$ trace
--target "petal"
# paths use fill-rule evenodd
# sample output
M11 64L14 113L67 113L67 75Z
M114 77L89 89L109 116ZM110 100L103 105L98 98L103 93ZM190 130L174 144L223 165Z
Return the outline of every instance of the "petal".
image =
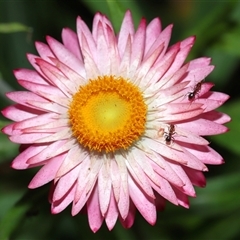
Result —
M87 45L89 49L89 53L93 58L95 61L97 58L97 56L96 45L91 32L90 31L88 27L80 17L78 17L77 20L77 32L78 38L80 45L80 46L82 53L86 50L84 45L83 44L83 39L87 39ZM94 30L96 26L94 24L93 28L93 32L96 31ZM85 63L85 60L83 56L84 61Z
M68 97L75 93L75 84L71 83L71 81L61 73L59 69L53 65L43 60L38 58L36 61L40 68L43 73L52 84L58 88Z
M99 187L95 186L89 199L87 203L88 219L91 230L95 233L97 231L98 231L101 226L104 219L102 215L101 214L99 200L98 188Z
M110 74L111 57L113 56L109 55L108 47L109 49L108 43L106 37L104 33L104 29L102 28L106 27L102 25L100 21L98 24L97 31L97 38L96 42L98 55L97 53L97 66L101 73L101 75Z
M179 127L184 128L192 132L197 135L207 136L212 135L214 135L227 132L228 130L228 128L220 124L216 123L211 120L209 120L202 118L203 119L196 118L191 121L192 122L178 123ZM209 112L206 114L202 114L202 116L209 118L211 118L211 113Z
M72 146L71 147L67 153L65 160L63 161L56 174L56 179L60 178L61 177L70 171L78 165L88 157L88 156L87 152L82 150L79 146L78 143L74 145L71 142Z
M119 170L121 180L120 183L120 194L118 203L118 207L120 214L120 216L124 219L126 218L129 213L130 202L129 197L128 178L128 172L127 167L125 163L127 160L121 155L119 155L115 157Z
M149 49L156 40L159 35L161 31L161 22L159 18L155 18L147 25L146 32L145 50L144 50L145 52L144 54L145 56Z
M131 54L130 72L132 72L136 71L142 60L144 52L145 44L146 23L146 20L144 19L142 19L136 32L134 35Z
M149 224L154 225L156 222L156 209L154 200L145 195L139 188L137 183L130 177L129 178L129 190L130 196L134 204L143 217L144 217Z
M111 180L113 191L113 192L116 202L118 202L120 197L121 180L121 174L118 167L117 163L115 159L111 159L110 166L110 170L109 168Z
M121 59L124 54L128 39L129 36L131 40L135 31L134 30L134 26L131 13L130 11L126 11L119 33L118 40L118 48Z
M15 77L19 80L23 80L38 84L49 85L48 81L47 81L42 77L34 70L24 69L18 69L14 71L14 73Z
M30 167L34 167L36 165L31 166L31 165L27 163L28 159L36 155L48 146L42 145L32 145L18 155L13 161L11 165L14 169L26 169Z
M73 200L74 198L75 189L75 185L73 185L65 194L62 198L57 201L53 201L51 198L52 205L51 203L51 213L53 214L57 214L64 210Z
M75 185L76 185L76 181L80 173L80 166L76 166L76 167L66 174L60 178L56 186L52 199L53 202L55 202L59 200L64 197L65 194ZM72 201L74 198L73 196Z
M132 201L131 200L130 205L129 211L128 213L126 217L127 218L121 218L123 217L119 216L120 221L123 226L123 227L127 228L131 228L133 224L135 219L135 215L136 209Z
M149 49L145 56L147 57L151 55L158 47L159 46L163 44L164 45L164 49L163 50L159 56L158 59L155 64L157 64L161 61L163 61L162 58L166 52L168 45L170 41L173 25L168 25L158 36L158 37Z
M178 205L178 203L177 198L173 189L170 183L166 180L160 176L158 176L158 183L152 182L151 183L152 186L155 191L164 198L171 202L172 203L176 205Z
M176 56L173 63L164 76L164 78L168 78L170 76L178 70L179 70L182 65L184 62L194 43L195 39L195 37L190 37L181 42L179 47L180 47L179 51ZM174 48L174 44L173 46L169 49ZM177 47L177 44L176 45Z
M169 163L174 171L175 171L182 180L184 184L183 188L178 189L187 195L192 197L196 197L196 194L194 189L192 183L182 167L180 165L173 163Z
M107 226L110 232L112 230L116 223L118 216L118 211L116 202L113 195L113 192L111 192L111 194L108 210L106 214L105 219Z
M46 37L47 42L55 56L60 60L66 64L67 66L71 68L78 73L81 74L83 66L82 61L78 58L71 52L66 48L61 43L57 41L53 38L49 36Z
M62 162L65 158L66 154L62 154L60 155L50 159L37 173L31 181L28 186L28 187L32 189L35 188L42 186L49 182L53 180L56 174L56 173Z
M38 52L42 59L46 60L46 61L50 62L49 56L50 57L54 57L54 56L53 52L52 52L47 44L40 42L35 42L35 46Z
M62 40L65 47L81 61L82 61L82 57L78 40L77 34L75 32L68 28L64 28L62 31ZM84 68L81 70L84 71Z
M200 171L199 171L186 167L183 166L184 171L185 171L192 183L193 184L200 187L205 187L206 185L206 180L203 173Z
M81 164L81 169L80 171L81 173L78 178L77 187L75 195L73 211L75 213L79 212L85 203L86 199L90 196L92 190L98 178L98 175L103 163L97 159L87 157Z
M153 162L151 162L153 168L155 172L168 181L172 184L177 186L181 188L184 184L177 174L175 172L168 163L167 161L166 161L159 155L151 153L151 155L149 155L149 159Z
M203 146L191 144L185 144L184 147L189 152L195 156L197 156L199 160L206 164L211 164L216 165L225 163L224 162L224 161L220 154L219 154L214 150L208 146Z
M67 151L72 147L73 143L73 141L69 140L64 140L60 141L60 140L50 144L40 152L35 155L27 160L27 163L30 164L35 164L39 162L45 161L51 158L63 153Z
M177 196L179 205L188 209L189 207L189 201L187 195L181 191L177 189L174 189L176 196Z
M105 215L108 209L110 203L111 193L112 192L111 185L111 179L109 175L109 168L108 163L109 159L103 159L104 162L99 172L98 179L98 184L99 200L100 208L102 216L106 216Z
M127 161L126 163L128 170L130 173L135 182L138 186L144 193L146 195L150 198L155 198L154 194L147 178L144 172L138 164L133 153L129 153L127 157Z
M9 119L14 121L19 122L32 117L38 116L38 115L43 112L24 106L20 104L17 104L7 107L1 111L4 116Z

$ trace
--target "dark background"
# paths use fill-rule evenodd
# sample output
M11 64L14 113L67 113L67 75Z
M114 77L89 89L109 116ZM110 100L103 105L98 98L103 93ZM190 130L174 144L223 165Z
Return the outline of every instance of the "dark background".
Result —
M158 212L158 220L155 226L151 226L138 214L132 229L126 230L118 223L110 233L105 225L94 235L89 228L86 215L79 215L71 218L70 207L58 215L50 215L50 205L47 200L48 196L49 185L33 190L27 190L27 186L37 169L18 171L10 168L11 161L17 155L18 146L11 143L4 134L0 134L0 240L11 239L15 240L26 239L69 239L127 239L132 240L167 239L240 239L240 93L240 1L234 1L158 1L154 0L142 1L111 1L109 6L102 0L89 1L43 0L0 0L0 109L10 104L3 93L20 88L13 76L12 70L18 68L32 68L26 59L26 52L36 53L34 44L36 40L45 42L45 36L49 35L61 41L61 31L63 27L69 27L75 30L77 16L80 15L87 23L91 27L93 16L96 11L104 12L113 22L117 32L126 9L131 9L136 26L143 15L149 21L156 17L160 17L164 29L170 22L174 24L173 34L171 43L182 40L191 35L197 35L197 40L188 59L204 56L209 56L216 67L214 71L206 80L215 83L215 91L225 92L232 97L220 110L232 116L232 122L228 124L231 132L218 136L210 137L211 146L219 152L225 160L225 164L220 166L209 166L209 172L205 174L207 179L207 186L203 189L197 189L197 198L191 200L191 206L189 210L168 204L163 212ZM25 26L11 25L5 28L3 24L16 22ZM0 121L1 127L9 123L1 116Z

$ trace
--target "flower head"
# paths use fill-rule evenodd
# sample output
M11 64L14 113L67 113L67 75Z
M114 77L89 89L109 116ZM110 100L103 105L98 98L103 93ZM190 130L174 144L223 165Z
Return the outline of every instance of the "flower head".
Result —
M14 72L19 84L29 91L8 92L7 97L17 103L2 110L4 116L15 122L2 129L4 133L9 135L10 140L27 147L13 160L12 167L16 169L25 169L43 165L29 184L29 188L36 188L52 181L51 198L50 196L52 213L57 214L72 203L72 215L76 215L86 206L90 227L95 232L100 228L104 219L109 229L113 228L118 218L126 228L132 227L136 208L152 226L156 221L156 210L163 208L165 199L176 205L189 208L188 196L195 197L194 185L202 187L206 184L202 171L207 171L206 164L223 164L221 156L208 146L208 142L202 136L224 133L228 130L223 124L230 120L228 116L215 110L229 98L226 94L209 91L214 85L203 81L213 69L209 58L199 58L184 64L187 56L195 41L195 37L190 37L169 47L172 25L162 30L158 17L147 24L143 18L135 32L131 15L127 10L117 37L109 20L99 12L95 15L91 32L81 18L77 18L77 33L67 28L62 31L62 43L48 36L47 43L35 42L39 57L28 53L28 58L35 70L19 69Z

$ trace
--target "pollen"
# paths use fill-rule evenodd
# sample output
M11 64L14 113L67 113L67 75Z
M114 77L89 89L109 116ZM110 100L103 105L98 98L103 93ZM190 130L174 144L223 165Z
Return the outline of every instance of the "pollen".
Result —
M79 143L91 151L103 152L107 153L116 151L122 149L128 149L137 141L138 141L145 131L147 108L142 93L139 88L127 80L121 77L117 77L110 75L112 76L102 76L90 81L85 85L80 87L78 91L74 94L68 110L69 118L73 136L77 138Z

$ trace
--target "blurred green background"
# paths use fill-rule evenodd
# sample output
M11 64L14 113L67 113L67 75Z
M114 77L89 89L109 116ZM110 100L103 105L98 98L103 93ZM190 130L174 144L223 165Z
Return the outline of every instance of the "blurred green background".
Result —
M118 223L110 233L104 224L96 234L92 233L89 227L86 214L71 217L70 207L58 215L50 215L50 205L47 200L48 196L49 185L33 190L27 190L27 186L37 169L18 171L10 168L11 161L18 154L18 146L10 142L5 135L0 134L0 240L45 239L127 239L132 240L167 239L240 239L240 93L240 1L191 1L171 0L160 1L152 0L144 1L130 0L126 1L102 0L78 0L73 1L59 0L0 0L0 104L1 110L11 102L5 98L4 92L20 89L11 71L17 68L32 68L26 59L26 52L37 53L33 44L36 40L45 42L45 36L50 35L61 41L61 31L63 27L71 27L74 31L76 18L79 14L87 23L91 27L93 16L96 11L104 12L113 22L117 32L126 9L131 9L136 26L143 15L149 21L156 17L160 17L164 28L170 23L174 24L172 43L182 40L191 35L197 35L197 40L188 59L192 59L201 56L209 56L216 67L214 71L206 80L215 83L214 90L227 93L232 97L220 110L230 115L233 119L228 125L231 131L226 134L210 138L211 146L219 152L225 160L225 164L220 166L209 166L209 172L205 174L207 179L207 186L203 189L197 188L197 198L191 200L191 206L189 210L167 204L165 211L158 213L158 220L155 226L150 226L138 213L133 227L127 231ZM1 117L0 122L1 127L7 124L6 120Z

